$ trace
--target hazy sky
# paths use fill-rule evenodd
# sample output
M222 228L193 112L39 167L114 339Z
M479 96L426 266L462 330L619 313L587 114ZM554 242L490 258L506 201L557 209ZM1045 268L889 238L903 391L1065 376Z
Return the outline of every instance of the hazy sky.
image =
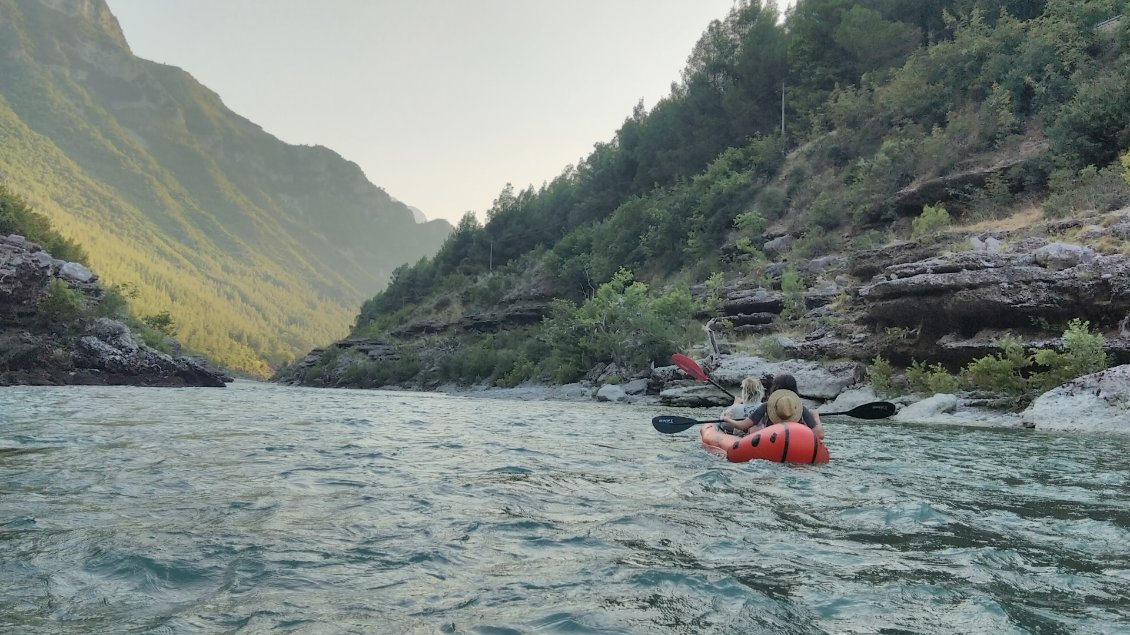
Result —
M222 97L227 106L288 143L325 145L361 167L372 182L429 216L455 222L469 209L481 218L507 182L519 189L549 181L590 152L595 142L608 142L641 97L649 110L676 82L694 45L711 20L725 18L734 0L293 0L107 0L136 56L181 67Z

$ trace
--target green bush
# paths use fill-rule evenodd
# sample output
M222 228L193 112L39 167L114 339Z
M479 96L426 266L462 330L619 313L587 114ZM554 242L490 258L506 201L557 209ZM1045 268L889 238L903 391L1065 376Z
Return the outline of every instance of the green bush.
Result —
M807 289L802 277L791 267L784 270L781 277L781 289L784 296L782 310L780 315L783 320L793 320L798 319L804 315L806 311L804 293Z
M713 316L721 317L723 313L722 304L723 300L720 290L725 281L725 275L721 272L713 272L705 283L707 292L703 301L703 308L705 312Z
M87 264L88 256L78 243L61 235L56 231L47 217L34 210L23 197L0 185L0 234L18 234L40 245L55 258Z
M112 285L104 290L103 296L93 311L96 316L117 319L128 316L128 301L137 297L138 291L136 286L128 283Z
M530 379L536 375L536 366L523 355L520 354L514 361L510 369L495 381L495 386L508 388L516 386L526 380Z
M39 318L42 323L48 323L55 322L68 327L76 326L83 317L84 312L81 294L62 279L54 278L48 284L46 294L38 305Z
M848 216L841 201L827 192L821 192L811 204L809 208L809 218L814 225L825 230L832 230L844 223Z
M1055 171L1050 177L1050 186L1053 192L1044 203L1043 210L1045 216L1049 218L1063 217L1075 212L1093 210L1104 212L1116 210L1130 203L1130 184L1125 181L1121 169L1113 164L1100 170L1093 166L1088 166L1076 172L1065 170Z
M939 363L928 366L919 361L915 360L906 372L908 383L915 392L930 394L944 393L948 394L957 392L960 386L957 378L952 375Z
M917 217L912 220L912 229L911 238L917 240L933 236L939 233L950 225L950 215L944 206L940 205L934 206L927 205L923 207L923 212Z
M1034 387L1045 390L1055 387L1081 376L1104 370L1109 365L1109 359L1104 350L1105 338L1099 333L1091 333L1088 322L1077 318L1070 321L1063 335L1064 350L1060 352L1049 349L1042 349L1035 352L1031 358L1034 363L1047 369L1032 376L1031 381Z
M173 319L167 310L154 314L146 316L141 318L141 322L150 328L163 334L169 337L174 337L177 332L177 328Z
M543 321L539 336L554 354L551 371L556 377L570 376L580 369L590 368L598 362L611 362L624 369L631 370L646 368L654 361L665 360L674 352L688 345L696 333L696 325L690 317L694 309L694 302L688 289L681 286L659 296L649 297L647 285L635 280L631 271L622 268L610 281L600 286L592 298L579 306L567 301L557 300L551 303L549 315Z
M881 356L877 356L872 359L871 366L867 369L868 378L876 394L880 396L887 396L893 394L893 369L890 363L886 359Z
M767 226L767 222L764 217L755 211L748 211L740 213L736 216L733 222L735 228L744 233L752 235L761 235L765 230Z
M1023 393L1027 387L1027 382L1021 372L1030 364L1017 337L1005 336L995 343L1002 348L1001 354L982 357L971 362L962 370L961 379L969 389L983 389L997 391L1012 395Z

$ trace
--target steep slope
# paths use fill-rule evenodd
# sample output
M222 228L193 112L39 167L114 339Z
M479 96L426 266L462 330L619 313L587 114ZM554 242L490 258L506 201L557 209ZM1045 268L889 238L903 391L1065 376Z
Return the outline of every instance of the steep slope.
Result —
M135 285L140 294L135 303L141 312L170 310L186 345L230 367L260 374L300 352L345 333L359 302L384 286L394 268L434 252L452 228L444 220L417 224L410 209L367 180L359 167L326 148L289 146L226 108L220 98L180 69L135 58L103 0L0 0L0 181L20 191L67 236L80 241L107 282Z
M907 240L930 242L951 223L974 227L1035 208L1049 226L1035 235L1012 233L1020 260L1043 248L1117 257L1083 274L1116 281L1125 244L1124 214L1130 195L1119 160L1130 146L1130 0L938 0L798 0L782 23L772 3L744 2L707 28L670 95L649 111L637 106L609 143L598 143L587 158L538 190L502 193L482 225L466 217L434 257L400 270L386 290L364 303L349 339L314 351L301 363L278 374L280 380L339 386L434 386L446 382L572 381L606 372L610 362L618 378L664 364L672 347L690 345L664 333L672 320L641 321L630 279L650 286L656 310L680 302L680 287L692 287L703 319L714 317L711 343L722 334L776 356L787 349L775 335L803 336L805 354L955 363L967 361L938 342L948 334L965 343L973 322L989 322L986 310L949 313L973 317L949 320L934 304L900 298L862 319L860 332L842 328L847 305L880 268L857 280L843 270L845 258L899 258ZM1113 335L1124 313L1121 289L1097 291L1089 304L1064 291L1059 312L1010 314L1009 329L1035 322L1043 329L1028 341L1060 337L1065 308ZM960 251L1007 240L1001 231L979 229L945 244ZM1062 285L1060 277L1041 270L1022 272L1040 286ZM925 336L913 351L884 348L895 333L901 347L912 332ZM929 292L945 299L962 296L940 287ZM918 328L918 318L952 334ZM642 346L662 334L670 346ZM1006 278L1000 288L1029 291ZM921 268L953 266L926 261Z

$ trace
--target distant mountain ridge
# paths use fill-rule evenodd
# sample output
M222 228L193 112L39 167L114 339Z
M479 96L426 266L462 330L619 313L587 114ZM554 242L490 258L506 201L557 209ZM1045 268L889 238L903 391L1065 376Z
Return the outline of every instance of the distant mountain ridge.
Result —
M23 194L67 236L79 240L90 254L92 265L107 282L136 285L140 312L169 310L180 327L182 342L233 368L259 374L347 331L360 301L384 287L394 268L435 252L453 228L444 219L418 223L414 210L368 181L358 166L325 147L288 145L227 108L219 97L181 69L136 58L105 0L0 0L0 182Z

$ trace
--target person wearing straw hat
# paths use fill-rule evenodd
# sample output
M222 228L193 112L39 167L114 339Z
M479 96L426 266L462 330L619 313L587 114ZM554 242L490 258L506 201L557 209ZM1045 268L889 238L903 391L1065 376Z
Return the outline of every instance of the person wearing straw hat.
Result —
M777 375L774 379L769 399L748 414L746 418L739 420L724 416L725 422L722 426L730 428L727 431L737 434L743 434L753 429L760 429L772 424L790 421L803 423L815 432L818 438L823 439L823 428L818 414L804 406L798 394L795 378L790 375Z

